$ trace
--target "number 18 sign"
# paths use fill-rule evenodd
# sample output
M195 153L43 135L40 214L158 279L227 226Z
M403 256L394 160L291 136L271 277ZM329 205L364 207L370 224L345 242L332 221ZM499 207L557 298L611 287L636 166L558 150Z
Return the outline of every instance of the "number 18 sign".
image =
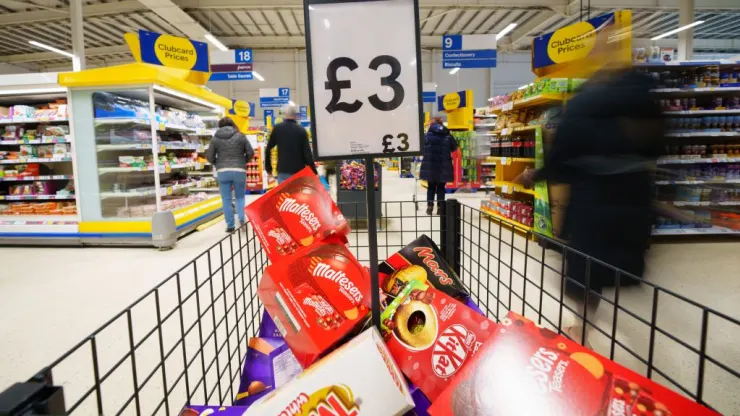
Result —
M420 47L419 42L418 0L362 0L358 1L336 0L304 0L304 14L306 19L309 81L314 156L319 159L331 159L372 156L381 157L420 154L423 140L423 126Z

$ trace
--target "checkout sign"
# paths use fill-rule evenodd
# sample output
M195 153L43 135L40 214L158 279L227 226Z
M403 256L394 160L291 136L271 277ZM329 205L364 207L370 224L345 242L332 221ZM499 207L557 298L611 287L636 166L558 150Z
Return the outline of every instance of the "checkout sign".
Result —
M304 5L307 32L309 79L314 155L321 159L367 156L387 157L389 155L420 154L423 124L420 51L418 43L419 36L418 0L390 0L382 1L362 0L349 2L345 0L307 0Z
M170 35L140 30L139 33L139 39L142 61L151 64L181 69L210 73L208 47L206 43Z

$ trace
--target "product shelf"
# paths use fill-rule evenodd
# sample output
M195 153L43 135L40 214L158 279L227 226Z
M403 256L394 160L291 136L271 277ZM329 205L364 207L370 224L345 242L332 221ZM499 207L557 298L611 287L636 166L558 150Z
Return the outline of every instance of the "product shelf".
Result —
M670 132L665 135L668 137L740 137L740 132L733 131L727 132L721 132L699 131L697 132Z
M44 144L67 143L72 143L72 137L68 135L64 137L45 137L41 139L26 139L4 140L0 140L0 145L37 145Z
M105 173L114 173L135 172L139 172L154 171L156 168L153 166L149 166L145 167L107 167L99 168L98 172L102 174ZM196 169L200 169L210 164L194 163L187 163L183 164L175 164L171 165L159 166L160 173L169 173L170 170L181 169L188 169L192 168Z
M557 104L561 103L569 98L571 94L565 93L545 93L513 101L500 106L492 107L492 111L499 113L514 110L537 106Z
M661 180L655 181L655 185L688 185L711 184L740 184L740 179L719 179L715 180L685 180L669 181Z
M493 182L493 185L498 188L501 188L504 193L510 193L515 192L522 193L530 195L535 195L535 191L532 189L527 189L520 185L512 182L506 181L497 181L499 180Z
M705 164L728 163L736 163L740 162L740 157L715 157L711 158L684 158L686 159L678 158L660 158L657 160L657 164Z
M651 92L656 93L707 93L730 92L736 92L740 91L740 87L702 87L698 88L664 88L652 89Z
M498 163L505 165L509 165L513 163L535 163L535 158L508 157L500 157L490 156L485 159L484 165L495 165Z
M740 109L720 109L704 110L699 109L695 110L690 110L668 111L664 111L663 114L668 115L704 115L727 114L740 114Z
M13 225L17 226L24 225L74 225L78 223L76 220L76 214L66 215L10 215L0 214L0 226L5 225Z
M43 176L26 176L4 177L0 177L0 182L6 181L7 182L35 181L41 181L64 180L70 180L75 178L71 175L45 175Z
M161 143L158 145L160 153L164 153L168 150L185 150L202 151L208 147L198 143L171 142L169 143ZM152 149L153 145L150 143L141 143L139 144L134 143L130 144L120 144L100 145L96 146L98 151L134 150L143 150Z
M69 119L65 118L60 118L56 119L0 119L0 125L15 124L29 124L50 123L54 123L69 122Z
M0 195L0 200L16 201L29 200L75 200L75 195Z
M118 192L102 192L100 195L101 199L114 198L125 198L155 196L158 192L160 196L172 195L174 191L199 187L216 181L212 179L210 180L205 179L185 184L180 184L160 187L158 191L155 189L140 191Z
M721 202L705 201L660 201L663 203L670 204L679 207L705 206L703 207L712 206L740 206L740 201L725 201Z
M729 228L716 226L705 228L656 228L652 230L652 235L659 236L684 235L740 235L740 230L737 230Z
M39 163L54 163L69 162L73 160L72 157L66 156L65 157L51 158L30 158L8 159L0 160L0 164L16 164Z
M484 214L504 221L516 224L517 228L521 228L527 231L532 231L534 227L530 227L513 220L505 217L481 205L480 209Z

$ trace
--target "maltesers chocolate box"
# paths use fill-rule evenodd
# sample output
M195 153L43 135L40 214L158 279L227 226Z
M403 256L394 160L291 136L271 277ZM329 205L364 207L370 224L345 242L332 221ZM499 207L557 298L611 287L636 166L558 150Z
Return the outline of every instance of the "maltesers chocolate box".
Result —
M477 355L428 410L432 416L557 415L632 416L701 416L718 414L570 340L547 329L538 327L531 321L510 311L492 337L486 342Z
M306 368L348 336L359 330L369 312L370 306L370 279L366 270L345 246L330 239L303 249L267 267L259 285L257 293L277 328L302 366Z
M310 415L331 416L347 415L358 416L387 416L402 415L413 407L413 401L408 391L407 384L376 329L371 327L313 365L292 381L272 392L252 405L244 416L306 416Z
M244 361L240 385L234 405L247 407L269 392L289 382L303 370L288 346L282 338L256 338L250 338Z
M347 222L316 175L307 167L293 176L246 207L245 211L269 259L274 262L297 251L301 247L307 247L332 235L346 236L350 230Z
M421 236L396 253L391 256L379 265L379 281L384 292L393 297L397 296L409 281L416 280L426 283L452 297L462 301L469 296L457 275L440 254L439 248L427 235Z
M460 302L428 285L416 280L410 280L396 297L381 314L381 328L386 344L405 376L420 389L432 403L450 383L456 375L476 353L485 340L491 335L496 327L495 323L467 307Z

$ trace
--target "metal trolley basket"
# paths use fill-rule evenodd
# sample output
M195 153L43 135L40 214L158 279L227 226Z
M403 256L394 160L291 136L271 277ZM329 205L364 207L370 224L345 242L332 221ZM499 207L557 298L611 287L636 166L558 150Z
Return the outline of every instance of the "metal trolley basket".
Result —
M444 216L419 215L413 202L384 202L382 209L386 226L378 233L379 259L383 259L423 233L439 243L444 256L457 271L472 296L490 318L499 321L511 309L563 334L564 317L577 311L564 297L565 265L562 253L583 256L587 269L596 264L614 271L618 286L602 296L590 291L588 295L603 297L595 316L577 313L588 322L585 340L598 352L725 414L740 414L740 321L644 280L640 286L623 287L620 283L634 277L570 249L556 241L537 236L508 223L484 218L479 210L449 199ZM248 338L257 334L263 309L256 294L258 281L269 261L248 224L245 228L211 246L27 381L16 384L0 395L0 413L23 414L176 415L185 404L230 405L236 396ZM362 263L369 261L368 230L354 230L350 236L351 249Z

